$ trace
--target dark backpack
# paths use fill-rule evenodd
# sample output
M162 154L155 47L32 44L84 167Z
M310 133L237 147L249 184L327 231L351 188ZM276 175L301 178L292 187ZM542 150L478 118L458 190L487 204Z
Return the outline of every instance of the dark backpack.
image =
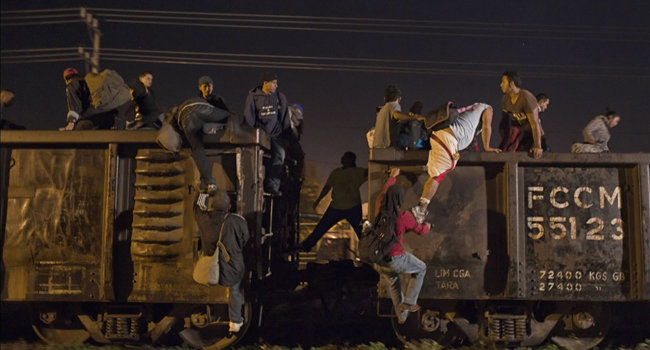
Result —
M451 101L449 101L436 109L426 114L424 122L425 128L431 130L435 131L440 130L446 128L457 119L459 115L456 108Z
M359 257L362 262L371 264L380 262L388 253L393 246L398 241L394 234L395 220L391 217L384 215L380 212L374 223L360 239L358 248L359 250Z

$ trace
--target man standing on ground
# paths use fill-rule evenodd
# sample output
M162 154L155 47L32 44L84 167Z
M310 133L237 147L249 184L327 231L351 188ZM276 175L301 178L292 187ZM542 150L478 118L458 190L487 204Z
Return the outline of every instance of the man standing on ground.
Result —
M359 225L362 218L361 198L359 188L367 180L368 170L365 168L360 168L356 167L356 155L352 152L345 152L341 159L342 167L336 169L331 172L316 201L314 202L313 207L315 209L328 192L332 189L332 201L319 222L312 232L299 246L299 250L310 251L316 244L321 237L334 225L341 220L346 219L355 231L359 238L361 234Z
M511 71L505 71L502 76L500 87L503 93L502 106L502 119L500 125L500 131L503 138L500 145L501 151L529 151L534 158L540 158L544 152L541 143L542 133L539 118L539 110L535 96L527 90L521 88L521 80L517 72ZM526 149L521 142L527 132L532 133L533 142L530 148Z
M265 72L262 76L262 85L250 90L247 97L244 110L244 118L246 123L255 128L259 128L265 131L271 137L271 150L272 156L270 169L267 170L265 180L264 188L266 192L276 196L281 196L280 187L282 174L284 169L285 153L280 137L284 130L290 129L290 121L288 117L288 104L285 95L277 90L278 86L278 78L276 74L271 72Z

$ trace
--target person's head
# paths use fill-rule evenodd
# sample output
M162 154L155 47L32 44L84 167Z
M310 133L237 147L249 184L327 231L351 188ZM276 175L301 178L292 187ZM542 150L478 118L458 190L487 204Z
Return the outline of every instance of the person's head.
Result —
M540 111L543 112L547 109L550 103L550 99L549 96L544 93L540 93L536 95L537 102L540 108Z
M63 79L67 86L74 78L76 78L81 77L78 71L74 68L71 67L66 69L63 72Z
M201 76L198 81L198 86L199 90L204 98L206 98L212 94L213 90L213 80L208 76Z
M505 71L502 75L500 86L503 93L506 93L517 89L521 87L521 79L516 71Z
M610 109L611 108L606 108L606 112L605 117L607 118L606 123L609 128L613 128L613 127L617 126L620 121L621 118L619 114L615 111Z
M229 196L225 190L218 189L214 195L210 199L210 209L214 211L218 211L225 212L229 211L231 205Z
M403 202L404 194L404 188L399 184L397 183L390 187L389 187L387 191L383 201L381 210L385 215L389 215L395 218L399 217L400 213L400 208Z
M150 88L152 85L153 79L153 75L152 73L148 71L144 71L139 74L138 79L145 87Z
M420 101L415 101L409 110L410 113L418 114L422 114L423 107L423 103Z
M13 103L15 96L15 95L14 91L7 89L2 89L0 92L0 100L2 107L11 106Z
M341 164L345 167L355 167L356 165L356 154L350 151L346 151L343 155L341 159Z
M261 79L262 83L262 89L265 94L274 93L275 93L278 87L278 78L276 74L272 72L264 72L262 75Z
M400 89L396 87L397 86L391 84L386 87L384 91L384 102L392 102L396 101L401 98L401 93Z
M298 104L294 104L289 106L290 116L290 120L291 128L295 136L300 137L302 134L303 115L304 111L302 106Z

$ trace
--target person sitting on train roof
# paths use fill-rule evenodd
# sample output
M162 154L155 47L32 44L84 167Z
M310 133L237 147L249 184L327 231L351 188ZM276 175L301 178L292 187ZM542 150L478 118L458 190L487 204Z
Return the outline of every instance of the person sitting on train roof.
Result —
M25 128L24 126L16 124L6 119L5 118L5 108L11 106L15 99L15 95L14 91L7 89L2 89L0 92L0 129L5 130L24 130Z
M368 172L368 168L360 168L356 166L356 155L352 152L347 151L341 158L342 167L334 169L330 174L318 197L313 204L314 210L331 189L332 191L332 201L311 234L298 246L296 250L305 251L310 251L329 229L337 223L344 219L348 221L356 233L358 237L361 237L360 223L362 218L362 205L359 187L367 181Z
M424 185L419 204L412 208L413 215L420 224L424 221L428 213L427 208L429 203L437 191L439 184L450 171L454 169L459 158L458 152L468 147L479 132L482 136L483 148L484 152L500 152L500 149L490 147L492 131L492 119L493 111L491 106L483 103L475 103L469 106L461 108L454 107L452 102L447 102L446 104L424 116L413 114L408 115L397 111L394 115L401 120L406 120L416 118L424 121L425 127L432 131L430 135L430 148L427 164L428 178Z
M201 76L198 81L198 90L199 88L198 97L202 98L208 102L215 107L230 112L230 110L227 106L224 99L219 95L213 92L214 86L212 78L206 75L207 76Z
M594 153L609 152L608 142L610 138L610 133L609 129L616 127L620 121L621 117L618 113L608 108L607 108L604 116L602 115L597 116L591 120L583 130L582 133L584 138L584 142L577 142L572 145L571 152L574 153Z
M402 186L396 183L396 178L399 174L399 168L394 168L377 198L376 216L381 212L383 216L392 217L394 222L394 229L393 234L397 237L397 241L383 260L373 266L379 273L380 277L387 289L392 301L395 313L398 318L398 323L404 324L410 312L417 312L420 308L417 302L427 269L426 264L411 253L404 250L402 242L405 233L411 231L421 235L427 234L431 228L430 224L418 224L410 211L401 211L404 195L404 190ZM407 274L408 280L405 286L400 283L400 274Z
M542 132L539 119L539 111L537 101L534 95L527 90L521 88L521 79L516 71L505 71L502 75L500 86L503 93L502 104L502 117L499 127L502 138L499 148L503 151L529 151L534 158L540 158L544 151L541 144L541 140ZM526 133L531 133L532 142L524 144L521 141Z
M541 114L547 110L550 103L550 99L548 95L544 93L539 93L535 96L537 103L537 107L539 123L539 127L541 135L541 145L544 152L549 152L550 148L547 144L546 135L542 123ZM534 138L532 133L530 129L525 128L522 135L520 133L521 139L519 145L518 150L530 150L532 147L534 142ZM504 134L505 130L500 132Z
M278 91L278 78L276 74L271 72L266 72L262 74L261 85L250 90L247 96L244 109L244 122L254 128L259 128L265 131L271 137L271 166L267 168L264 184L264 191L275 196L281 196L280 188L281 182L281 177L284 170L285 156L285 150L282 146L281 137L284 131L290 128L290 119L288 116L288 104L286 96L282 93Z
M229 195L223 190L217 190L213 197L200 197L194 207L195 219L199 228L201 243L201 251L206 256L215 255L220 234L222 247L226 250L227 254L222 252L219 256L219 284L228 287L229 301L228 305L229 319L229 332L234 333L239 332L244 322L242 314L242 301L241 282L245 274L245 266L243 252L245 246L250 237L246 220L240 215L229 212L231 205Z
M164 115L158 107L156 103L154 92L152 88L153 78L153 74L147 70L139 74L137 79L132 81L128 84L131 91L133 101L135 102L133 112L133 121L127 123L127 129L133 130L140 129L158 129Z
M75 68L68 68L63 71L63 77L66 87L66 95L68 112L66 116L67 120L67 124L63 127L58 129L63 131L76 130L109 129L113 128L118 111L117 109L104 110L96 109L92 107L91 93L87 83Z
M377 113L376 117L376 121L373 134L371 148L383 148L394 147L398 145L399 133L399 127L397 119L394 118L393 112L397 111L397 112L401 111L400 100L401 102L401 90L394 85L388 85L384 90L384 104Z
M166 113L164 121L159 133L157 140L160 146L169 151L178 152L186 139L191 149L191 154L200 175L200 190L204 196L214 193L217 189L216 179L212 175L212 165L206 155L203 139L203 131L205 123L221 123L225 124L231 113L216 107L210 104L203 99L198 97L193 97L174 107L173 107Z

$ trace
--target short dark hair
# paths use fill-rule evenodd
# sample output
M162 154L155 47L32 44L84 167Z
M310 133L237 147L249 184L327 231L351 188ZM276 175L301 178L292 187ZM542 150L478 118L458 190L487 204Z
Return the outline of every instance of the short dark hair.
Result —
M344 165L347 165L356 166L356 154L350 151L348 151L344 153L341 159L341 163Z
M536 99L538 102L541 101L548 100L549 98L549 96L547 94L543 93L539 93L536 95Z
M152 75L153 77L153 73L150 71L143 71L139 73L138 77L141 78L147 75Z
M385 102L391 102L397 100L400 96L401 98L401 93L400 89L396 87L397 86L391 84L386 87L384 91L384 98Z
M607 106L605 116L609 118L613 117L620 114L613 110L608 107Z
M516 87L521 87L522 82L521 79L516 71L504 71L502 75L502 76L506 76L508 80L513 82L514 83Z

